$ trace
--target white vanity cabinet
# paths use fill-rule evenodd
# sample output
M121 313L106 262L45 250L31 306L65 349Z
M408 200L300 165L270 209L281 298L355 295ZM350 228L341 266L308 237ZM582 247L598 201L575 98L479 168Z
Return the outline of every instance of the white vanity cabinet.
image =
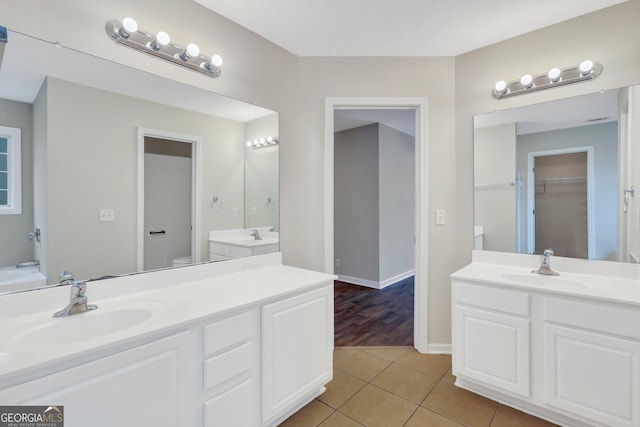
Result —
M544 297L544 402L563 411L584 417L609 426L639 426L640 384L640 309L625 305L554 297Z
M299 403L312 400L332 377L333 335L333 286L319 289L266 305L262 309L262 334L263 338L262 349L262 412L263 422L268 425L274 425L299 408Z
M453 345L455 350L454 371L461 375L477 380L502 390L526 397L530 397L530 297L528 293L512 291L462 282L458 282L454 288L454 329Z
M456 272L452 277L453 345L453 374L457 377L456 385L562 425L581 426L640 426L640 309L637 305L618 302L599 301L591 298L498 283L494 280L471 280Z
M123 351L64 369L59 369L23 383L0 390L0 402L4 405L64 405L65 427L81 427L89 425L96 427L131 426L142 426L146 425L174 427L185 422L193 422L184 412L178 397L189 391L183 372L188 368L185 363L183 348L189 339L189 332L183 331L167 337Z

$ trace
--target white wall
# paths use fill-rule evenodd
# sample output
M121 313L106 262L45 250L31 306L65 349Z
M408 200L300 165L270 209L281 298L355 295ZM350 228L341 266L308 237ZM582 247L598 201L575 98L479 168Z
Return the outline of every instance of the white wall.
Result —
M28 233L34 230L33 221L33 109L31 104L8 100L0 99L0 126L12 127L21 129L21 158L22 214L0 215L0 229L2 233L0 240L0 267L14 265L18 262L29 261L34 258L34 245L27 237Z
M483 241L483 250L514 252L516 248L516 195L517 187L508 185L516 180L516 123L509 123L504 125L475 129L474 152L474 182L475 188L474 199L474 225L483 227L484 232Z
M202 175L200 195L202 199L201 254L208 260L208 230L243 228L243 216L232 217L231 207L244 205L244 124L199 113L192 112L49 78L47 82L47 191L49 195L48 211L49 277L54 278L63 269L73 272L78 279L125 273L136 271L137 236L137 171L138 127L202 137ZM99 222L99 209L115 209L115 222ZM212 209L209 202L213 194L220 196L224 202L222 210Z
M616 122L612 122L552 131L520 135L517 139L517 168L522 178L524 196L520 200L520 206L519 210L522 236L525 248L527 247L528 205L526 194L528 183L527 166L529 153L564 148L594 146L594 198L593 202L594 244L595 253L591 254L591 259L615 260L617 248L618 210L618 127Z
M34 225L40 227L41 231L41 241L34 243L34 257L40 261L40 270L46 275L49 268L49 236L48 187L47 183L48 175L48 143L47 125L48 121L47 113L48 83L45 79L34 101L33 108L34 150L33 158L34 176L33 180L34 220Z
M279 146L256 149L245 147L245 210L244 214L245 222L244 228L267 227L275 227L275 230L279 230L279 204L280 200L279 187ZM269 136L278 137L279 133L279 120L277 112L245 123L245 142ZM254 216L251 208L252 206L256 208L256 213ZM266 202L269 196L273 202Z
M281 159L281 246L286 264L318 270L324 269L323 164L324 98L331 96L423 96L429 98L429 206L447 210L447 226L431 227L429 241L429 340L433 343L449 343L451 327L449 274L470 261L473 242L473 114L524 105L638 83L640 63L637 41L640 37L640 2L634 0L453 58L297 58L251 32L187 0L176 0L158 7L155 0L74 1L0 0L4 26L48 40L59 40L65 45L157 74L264 106L280 113ZM104 24L109 18L129 16L138 17L141 28L154 30L165 27L176 41L201 40L207 34L202 50L219 52L225 58L223 77L213 80L114 44L104 33ZM593 58L604 65L605 71L596 81L500 100L490 97L493 86L498 79L515 79L527 72L544 72L552 67L575 65L586 58Z

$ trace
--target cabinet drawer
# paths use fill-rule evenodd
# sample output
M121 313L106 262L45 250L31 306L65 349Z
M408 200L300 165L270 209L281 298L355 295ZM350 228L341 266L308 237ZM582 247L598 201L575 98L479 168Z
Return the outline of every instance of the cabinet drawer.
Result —
M241 381L250 377L251 373L253 349L253 343L249 342L242 345L229 351L205 360L204 365L204 385L205 391L217 386L233 378L237 377L237 381Z
M248 379L235 387L209 400L204 403L203 411L204 427L227 426L251 426L260 424L257 416L259 413L256 403L255 386L253 379Z
M530 312L530 295L526 293L479 285L458 281L454 281L455 293L455 303L479 307L481 308L523 316L529 316Z
M240 344L252 338L252 329L253 317L251 312L246 312L230 318L213 323L203 327L203 352L205 356L211 355L219 351L232 346Z
M611 303L601 303L581 301L574 301L566 299L546 297L544 305L544 313L546 321L569 325L632 338L640 341L640 310Z

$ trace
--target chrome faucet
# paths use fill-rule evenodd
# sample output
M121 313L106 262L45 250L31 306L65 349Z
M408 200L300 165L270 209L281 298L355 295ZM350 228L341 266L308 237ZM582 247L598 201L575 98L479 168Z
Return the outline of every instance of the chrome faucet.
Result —
M95 310L99 306L87 304L88 299L85 294L87 286L85 282L76 282L71 284L71 294L70 301L66 307L53 315L54 318L63 317L79 313L83 313L90 310Z
M262 240L262 237L260 235L258 230L257 229L253 229L252 231L251 229L251 236L255 237L254 238L254 240Z
M540 266L538 270L533 270L532 273L544 275L557 276L560 274L553 271L550 266L551 257L554 253L553 249L547 248L549 249L545 249L541 257L541 262Z

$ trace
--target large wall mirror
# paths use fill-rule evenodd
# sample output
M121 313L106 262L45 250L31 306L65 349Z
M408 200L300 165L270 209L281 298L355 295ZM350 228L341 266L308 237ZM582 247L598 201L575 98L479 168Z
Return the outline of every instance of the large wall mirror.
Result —
M249 147L247 141L278 135L278 116L276 112L10 31L0 63L0 258L0 293L54 285L63 269L72 272L79 281L240 256L237 252L212 255L209 244L215 234L217 245L240 245L259 232L271 252L279 249L278 144L258 148ZM22 197L20 211L7 209L16 193ZM20 181L10 176L16 169L15 154L20 153ZM40 266L27 266L36 259ZM18 129L18 136L6 132Z
M633 86L474 116L474 195L475 249L520 253L538 254L551 247L556 255L577 258L640 263L640 86Z

